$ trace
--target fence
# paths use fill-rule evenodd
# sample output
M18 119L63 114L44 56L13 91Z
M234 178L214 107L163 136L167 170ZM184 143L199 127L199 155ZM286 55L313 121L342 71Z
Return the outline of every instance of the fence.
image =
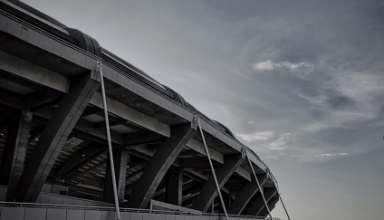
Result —
M47 204L27 203L18 203L0 202L0 220L115 220L115 211L113 207L85 206ZM200 214L176 211L151 210L147 209L137 209L121 208L121 220L221 220L225 219L225 216L217 214ZM230 220L241 220L258 219L253 216L230 216Z

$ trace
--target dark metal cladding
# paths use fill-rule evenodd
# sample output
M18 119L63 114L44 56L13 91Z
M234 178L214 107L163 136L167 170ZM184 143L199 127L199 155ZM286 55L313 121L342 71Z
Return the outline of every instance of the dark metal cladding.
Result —
M83 49L99 57L101 56L101 48L99 44L95 39L88 35L76 29L68 28L67 29L71 37L74 44Z

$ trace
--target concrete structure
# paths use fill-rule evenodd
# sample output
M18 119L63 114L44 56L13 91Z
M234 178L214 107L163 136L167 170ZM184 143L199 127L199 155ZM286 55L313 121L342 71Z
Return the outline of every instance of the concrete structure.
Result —
M245 157L250 158L265 192L269 207L273 208L278 199L276 181L260 158L246 146L239 142L225 126L204 116L174 91L159 83L132 65L103 48L94 39L79 31L70 28L21 2L0 0L0 182L5 190L0 195L0 200L33 203L52 203L107 206L113 203L113 197L108 159L98 71L103 71L105 82L115 159L115 166L119 200L122 207L145 209L155 200L172 210L193 210L201 213L222 212L202 141L196 127L196 121L198 117L204 132L226 206L231 214L266 217L267 212ZM96 66L98 61L102 63L101 67Z

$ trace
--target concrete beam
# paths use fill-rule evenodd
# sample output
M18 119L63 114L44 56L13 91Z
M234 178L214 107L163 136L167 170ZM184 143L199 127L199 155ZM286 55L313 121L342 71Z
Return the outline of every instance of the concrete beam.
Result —
M236 171L236 175L237 174L241 177L242 177L249 182L251 182L252 181L251 174L249 171L240 166L239 166Z
M114 163L116 176L117 190L118 198L120 203L124 202L127 172L127 165L130 159L128 152L129 151L119 149L113 151L114 155ZM105 181L103 195L105 201L108 202L113 203L114 201L114 197L111 173L110 167L110 163L111 162L107 161ZM109 156L108 159L109 161Z
M224 164L220 166L220 167L216 169L216 174L218 181L220 189L224 186L227 181L236 170L241 164L243 160L243 155L237 154L238 155L233 155L225 157ZM200 196L196 198L193 203L193 208L198 210L207 211L210 205L218 193L216 187L214 180L211 174L207 182L206 182L201 190Z
M150 200L153 196L157 188L164 176L176 159L184 147L187 142L192 138L196 130L196 122L194 119L192 123L184 124L172 127L171 133L171 137L165 142L159 146L152 160L148 162L147 166L144 169L143 175L135 185L133 188L133 192L134 192L128 202L129 207L141 208L146 208L148 205Z
M240 215L247 205L252 198L259 190L258 186L254 178L253 178L252 182L249 183L244 186L236 196L236 198L232 204L229 210L229 212L233 214ZM266 174L264 176L260 178L258 176L258 178L260 182L261 186L265 183L267 179L267 178Z
M16 187L22 173L24 169L24 164L26 156L30 134L32 115L30 112L25 111L21 111L11 122L8 127L8 130L5 148L3 153L3 157L1 161L1 171L0 169L1 179L8 187L6 197L7 201L13 201L17 189Z
M72 130L75 126L85 108L99 86L96 73L94 72L84 74L71 82L71 87L69 92L60 103L59 108L56 110L55 117L48 122L40 137L37 147L31 156L29 166L24 171L21 177L18 185L19 191L17 196L17 200L27 202L34 202L38 196L54 164L54 163Z
M165 194L166 193L165 197L165 201L172 204L180 206L182 205L183 183L183 172L182 170L178 170L170 169L168 172L166 182Z
M11 55L0 50L0 60L3 62L0 62L0 69L7 72L11 73L17 76L28 80L37 84L45 86L51 88L55 88L55 90L66 93L69 90L70 82L67 78L60 74L49 70L18 57Z
M118 116L126 120L135 125L146 129L152 131L165 137L170 137L170 129L169 125L161 122L157 119L149 116L123 104L110 98L109 97L107 101L108 107L108 111L113 114ZM90 103L100 108L103 107L101 94L97 93L90 101Z
M198 153L202 155L206 156L205 150L203 144L200 142L194 139L191 139L187 144L186 146L192 150L193 150ZM211 159L219 163L223 164L224 162L224 158L223 154L211 148L209 150L211 157Z

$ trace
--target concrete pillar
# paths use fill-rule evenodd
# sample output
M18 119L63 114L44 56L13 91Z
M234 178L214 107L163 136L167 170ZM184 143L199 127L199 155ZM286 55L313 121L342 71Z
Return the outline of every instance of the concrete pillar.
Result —
M32 113L25 111L21 111L11 122L8 127L8 130L6 143L2 161L1 162L1 179L3 183L8 185L6 197L7 201L13 201L15 196L16 186L22 173L24 169L24 164L29 141L31 125L32 117Z
M166 199L165 197L166 202L167 202L172 204L181 206L182 204L182 200L183 180L183 171L178 169L170 169L168 173L166 181Z
M120 149L114 149L113 153L114 155L114 162L116 177L117 188L118 194L118 198L120 203L124 202L125 190L126 183L127 165L130 159L128 152L128 151ZM108 160L106 168L106 172L103 197L106 202L114 203L114 197L110 165L109 166L110 163ZM108 159L109 160L109 156Z

